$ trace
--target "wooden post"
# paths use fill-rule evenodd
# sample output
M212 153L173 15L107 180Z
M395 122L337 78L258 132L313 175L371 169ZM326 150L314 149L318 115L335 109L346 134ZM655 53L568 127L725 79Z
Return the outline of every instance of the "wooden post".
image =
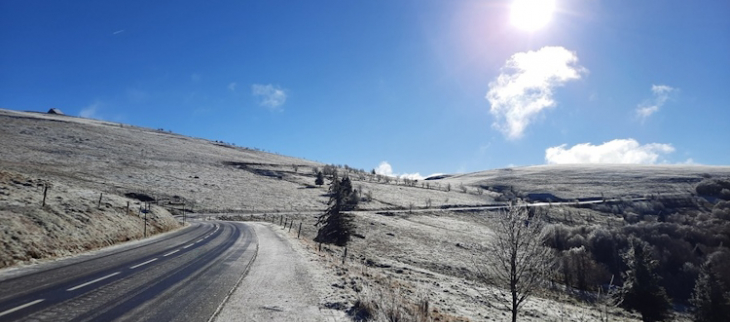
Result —
M301 221L299 226L297 239L301 238L300 237L302 224Z
M146 238L147 226L147 212L145 212L144 223L144 238Z
M48 187L47 185L44 185L43 199L42 204L43 208L45 206L46 200L47 195Z
M103 193L100 193L99 201L98 202L98 207L96 208L100 208L103 195Z
M346 258L347 254L347 247L346 247L343 254L342 263L344 266Z
M280 226L282 224L283 220L283 215L280 215Z
M289 229L288 232L292 232L291 231L293 224L293 220L292 220L289 225Z
M322 244L320 241L318 248L318 252L321 252L321 248Z
M126 211L125 215L129 215L130 202L128 200L127 203Z

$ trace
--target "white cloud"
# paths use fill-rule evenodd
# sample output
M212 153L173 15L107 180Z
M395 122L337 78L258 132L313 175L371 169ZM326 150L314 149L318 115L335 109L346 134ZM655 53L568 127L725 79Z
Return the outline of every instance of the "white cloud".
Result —
M98 102L96 102L84 108L79 112L78 116L84 118L89 118L98 119L102 118L98 115L98 108L102 105Z
M382 161L375 169L376 174L384 175L389 176L393 176L393 172L392 167L387 161Z
M491 106L490 111L496 118L493 126L503 132L508 139L518 139L522 137L526 128L542 110L557 105L553 98L553 89L562 85L568 81L580 79L582 74L587 73L587 69L578 65L578 58L576 54L562 47L544 47L537 51L520 52L513 55L508 59L499 76L489 84L489 90L486 97Z
M391 165L386 161L382 161L375 169L376 174L388 176L393 177L404 178L412 180L421 180L425 178L419 174L421 173L406 173L400 174L394 173Z
M671 94L678 90L666 85L652 85L653 98L645 101L638 105L636 111L637 116L643 121L654 113L658 112L670 97Z
M278 108L283 105L286 101L287 97L287 93L282 89L277 86L276 87L270 84L266 85L256 84L252 84L252 95L260 99L259 105L267 107L273 110Z
M232 82L226 87L231 91L235 91L237 84L236 82Z
M113 31L113 35L117 35L122 33L126 31L123 29L119 30L118 30L114 32Z
M546 149L545 155L545 159L548 164L579 164L592 163L629 164L652 164L656 163L661 155L671 153L676 150L669 144L665 144L653 143L642 145L634 139L617 139L598 145L593 145L589 143L577 144L571 148L566 148L566 144Z

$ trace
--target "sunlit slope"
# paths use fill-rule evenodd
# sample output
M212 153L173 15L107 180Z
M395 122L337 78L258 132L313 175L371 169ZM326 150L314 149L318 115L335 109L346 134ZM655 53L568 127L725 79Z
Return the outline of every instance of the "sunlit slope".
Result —
M553 200L562 199L570 200L591 198L636 197L660 194L685 195L693 193L697 183L708 177L730 177L730 166L673 165L543 165L539 166L521 167L493 170L457 175L438 181L449 182L461 182L470 186L478 186L497 191L515 190L518 194L525 195L531 194L538 199L544 199L553 194Z
M326 207L326 186L315 186L314 168L322 169L323 164L198 138L193 138L163 131L101 121L65 116L0 110L0 147L2 151L0 167L15 171L121 196L131 193L142 194L156 198L163 206L172 202L178 206L184 201L196 211L293 211L320 210ZM397 208L454 205L477 205L493 202L491 194L479 194L474 190L465 193L455 188L448 192L443 186L439 191L432 185L429 190L421 182L413 186L405 186L402 181L379 181L372 176L349 172L355 188L372 197L372 201L360 203L360 209L393 209ZM340 174L348 172L340 167Z
M235 147L230 145L154 130L113 123L70 117L0 110L0 146L2 153L0 164L3 168L73 183L120 195L124 195L131 192L147 194L158 199L181 199L197 201L197 207L212 209L229 209L256 206L260 208L280 208L277 197L286 194L287 207L317 207L313 202L321 192L305 189L300 185L283 179L290 173L294 173L293 163L303 168L317 165L313 162ZM250 168L263 163L272 168L280 168L280 173L272 171L271 176L255 174Z

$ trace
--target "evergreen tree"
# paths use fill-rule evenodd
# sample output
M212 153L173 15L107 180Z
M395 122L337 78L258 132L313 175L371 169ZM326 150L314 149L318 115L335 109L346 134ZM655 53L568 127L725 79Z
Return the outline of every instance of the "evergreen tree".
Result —
M664 288L660 284L660 278L656 271L657 262L651 258L651 247L644 242L636 238L631 238L629 250L624 255L624 260L629 268L624 276L624 283L621 294L623 298L622 304L626 309L638 311L641 315L643 321L651 322L658 321L663 321L671 318L671 303Z
M710 260L708 260L702 267L692 295L691 302L695 307L693 320L697 322L719 322L726 321L730 316L730 294L725 292L725 285L718 277Z
M319 216L315 226L321 226L314 241L333 244L340 246L346 246L355 230L352 214L347 213L343 211L354 209L354 207L349 208L348 201L353 194L350 180L346 176L340 182L335 171L329 190L329 196L328 207L324 214Z
M357 207L359 200L357 190L353 190L352 183L348 176L345 176L340 183L341 187L340 187L344 200L342 211L349 211L353 210Z
M317 171L317 176L315 182L316 185L320 185L320 186L324 184L324 175L320 170L318 173Z

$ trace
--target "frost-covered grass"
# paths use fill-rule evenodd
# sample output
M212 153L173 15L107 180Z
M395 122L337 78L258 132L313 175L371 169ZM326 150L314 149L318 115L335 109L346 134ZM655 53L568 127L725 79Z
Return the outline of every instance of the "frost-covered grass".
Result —
M43 180L12 172L0 170L0 228L0 242L3 246L0 250L0 268L23 262L70 255L142 237L144 233L144 220L138 216L139 203L130 202L130 212L126 213L128 199L113 195L104 195L99 207L99 192L87 189L69 186L59 182ZM163 208L154 205L148 215L147 235L151 235L180 227L179 223ZM42 206L44 185L52 185L48 192L46 206Z

